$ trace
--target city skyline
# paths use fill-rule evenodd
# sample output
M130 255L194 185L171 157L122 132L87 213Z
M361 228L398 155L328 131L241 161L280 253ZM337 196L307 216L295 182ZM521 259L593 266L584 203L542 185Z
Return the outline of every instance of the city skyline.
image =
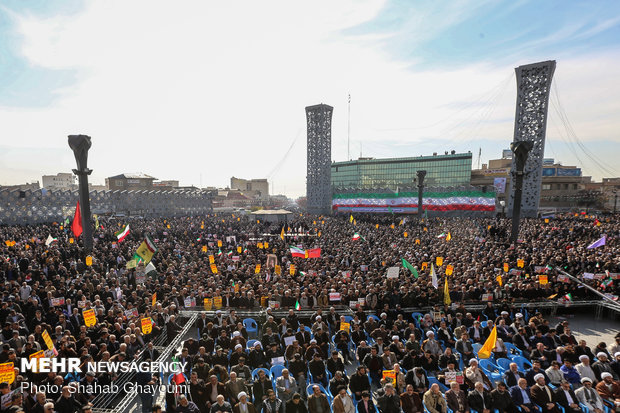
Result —
M296 197L305 194L306 130L304 107L320 103L333 105L332 160L347 160L347 100L351 94L351 156L383 157L417 156L453 150L473 153L473 167L477 166L478 148L482 149L482 163L498 158L512 141L516 94L514 67L542 60L557 60L550 104L545 157L578 167L596 179L620 175L615 165L620 141L620 84L615 77L620 61L620 4L608 1L582 4L558 2L451 2L449 6L426 2L372 1L243 3L242 13L238 5L191 2L171 6L164 2L24 2L9 0L0 7L0 51L0 121L3 137L0 143L0 184L15 184L41 179L41 175L69 172L75 165L66 135L88 133L94 141L89 156L93 184L103 184L106 177L126 172L143 172L163 180L176 179L183 185L226 187L231 176L269 179L270 191Z

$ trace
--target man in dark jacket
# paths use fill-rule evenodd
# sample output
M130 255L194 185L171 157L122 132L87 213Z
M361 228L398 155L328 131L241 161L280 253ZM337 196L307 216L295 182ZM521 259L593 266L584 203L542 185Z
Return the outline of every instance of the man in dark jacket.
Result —
M392 384L389 383L384 386L384 395L378 398L378 406L380 413L400 413L400 398L396 393Z
M482 382L476 382L474 388L468 395L468 403L470 408L477 411L479 413L489 413L492 405L492 400L490 394L485 390Z
M497 409L499 413L515 413L517 410L515 405L508 391L505 383L499 382L496 389L491 392L492 405L492 409Z
M366 373L366 369L364 365L360 365L357 369L357 372L351 376L349 387L354 397L357 401L361 400L361 395L363 391L370 391L371 387L370 382Z
M577 397L574 392L571 388L569 381L563 380L560 387L556 388L554 392L554 400L563 407L566 413L580 413L581 411Z

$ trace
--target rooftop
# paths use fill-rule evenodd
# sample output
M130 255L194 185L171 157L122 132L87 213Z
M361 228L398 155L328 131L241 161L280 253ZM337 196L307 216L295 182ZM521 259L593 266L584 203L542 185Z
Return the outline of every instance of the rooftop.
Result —
M157 179L157 178L150 176L140 172L141 173L126 173L110 177L107 179L153 179L153 180Z

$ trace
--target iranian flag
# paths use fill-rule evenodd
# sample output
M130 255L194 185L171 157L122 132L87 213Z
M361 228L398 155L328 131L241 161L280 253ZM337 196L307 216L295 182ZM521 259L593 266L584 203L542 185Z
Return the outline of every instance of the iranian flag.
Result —
M118 242L121 242L129 235L130 231L129 224L127 224L119 231L114 234L117 236Z
M353 242L354 241L360 240L361 237L359 233L354 233L353 237L352 238Z
M233 252L232 250L228 252L227 255L228 257L232 256Z
M563 299L567 301L571 301L573 300L572 295L571 293L565 295L564 294Z
M295 306L295 310L300 310L301 307L299 302L297 299Z
M306 256L306 251L303 249L297 247L291 246L290 248L290 252L293 258L294 257L305 258Z

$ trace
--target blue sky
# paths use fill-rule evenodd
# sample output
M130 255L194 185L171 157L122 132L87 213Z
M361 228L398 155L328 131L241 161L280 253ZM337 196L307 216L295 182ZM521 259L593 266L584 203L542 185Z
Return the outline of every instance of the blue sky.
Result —
M448 150L482 152L482 162L498 157L512 140L515 98L514 66L554 58L557 63L547 136L546 156L579 166L597 179L620 171L615 165L620 141L620 82L617 75L620 64L620 1L452 1L448 2L360 0L303 2L284 1L264 2L242 1L231 4L189 0L180 4L161 1L33 1L7 0L0 7L0 185L40 180L40 175L68 171L75 165L66 143L67 134L86 133L94 137L90 160L95 184L117 173L141 171L162 179L178 179L184 184L226 186L231 176L269 179L276 191L295 196L305 193L305 159L304 106L322 102L334 105L332 159L343 160L347 157L347 95L351 93L351 158L359 155L380 157L428 154ZM576 140L583 142L595 156L591 159L578 151ZM573 137L559 114L565 113L576 133Z

